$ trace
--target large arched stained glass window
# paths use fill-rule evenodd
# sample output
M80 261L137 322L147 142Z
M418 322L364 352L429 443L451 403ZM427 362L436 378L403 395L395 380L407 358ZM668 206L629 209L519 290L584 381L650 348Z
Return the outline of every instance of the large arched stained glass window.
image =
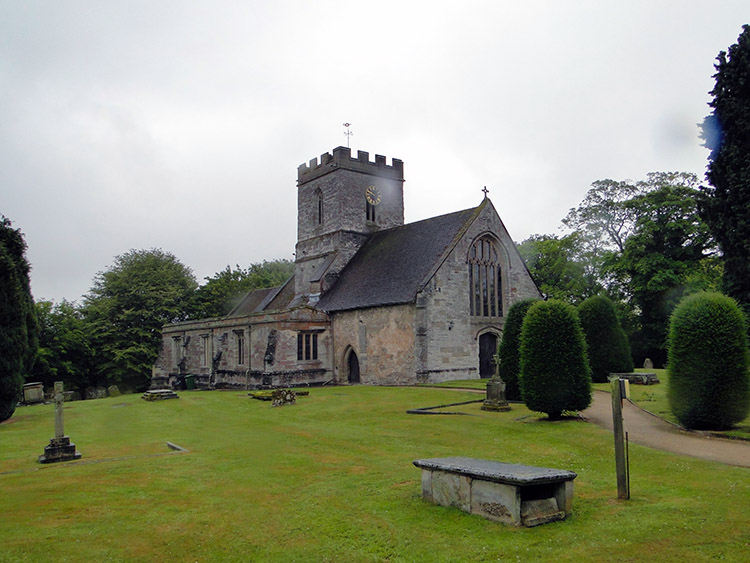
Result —
M502 294L502 277L499 248L495 239L489 236L482 236L472 243L468 257L470 312L471 316L499 317L503 315Z

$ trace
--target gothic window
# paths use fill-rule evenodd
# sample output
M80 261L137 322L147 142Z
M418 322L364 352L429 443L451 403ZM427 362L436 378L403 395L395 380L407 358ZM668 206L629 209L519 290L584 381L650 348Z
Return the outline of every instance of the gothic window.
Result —
M317 222L320 226L324 221L324 203L322 190L319 187L315 192L315 199L317 203Z
M297 336L297 361L310 360L318 360L318 333L300 332Z
M483 236L473 242L470 249L468 258L469 282L470 314L473 316L498 317L503 315L502 296L502 274L498 246L495 240L489 236Z
M235 331L237 346L237 365L244 365L245 361L245 342L244 331L240 330Z
M209 356L210 352L209 343L209 335L201 335L201 366L209 366Z
M173 362L175 366L179 366L180 362L183 357L183 351L182 336L173 337L172 344L172 350Z

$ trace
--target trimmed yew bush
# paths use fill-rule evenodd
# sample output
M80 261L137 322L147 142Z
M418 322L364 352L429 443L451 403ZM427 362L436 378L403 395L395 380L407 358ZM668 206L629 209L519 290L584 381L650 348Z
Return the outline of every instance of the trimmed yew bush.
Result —
M520 344L521 330L524 317L528 310L537 300L527 299L514 303L510 308L503 329L502 339L498 349L500 360L499 375L506 385L505 394L507 400L521 400L521 395L519 383L520 365Z
M591 379L584 337L576 309L572 306L560 301L538 301L531 306L524 318L521 331L520 358L521 371L520 384L523 400L529 409L547 414L550 419L559 419L563 411L576 411L586 409L591 401Z
M698 293L686 297L677 307L671 316L668 346L668 365L669 379L668 398L673 414L685 427L695 429L725 429L743 420L750 410L750 379L748 375L750 356L744 315L734 300L719 293Z
M604 296L593 296L583 301L578 307L578 313L586 342L592 381L598 383L606 383L609 373L625 373L633 371L633 363L627 338L618 321L614 305L611 300Z

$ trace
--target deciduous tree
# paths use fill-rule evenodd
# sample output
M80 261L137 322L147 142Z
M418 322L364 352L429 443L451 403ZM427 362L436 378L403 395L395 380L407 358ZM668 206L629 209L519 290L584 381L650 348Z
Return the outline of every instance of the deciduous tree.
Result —
M641 183L634 183L627 181L616 181L609 179L594 181L585 198L577 208L571 209L562 222L565 227L585 234L585 239L591 251L596 252L607 250L623 251L625 242L635 226L636 216L633 210L623 204L641 194L645 186Z
M699 284L697 273L702 273L704 261L710 258L714 250L714 243L705 223L701 221L696 209L697 179L694 175L681 173L659 173L649 175L649 182L653 188L628 201L626 206L635 211L638 217L632 233L626 241L621 255L611 257L608 267L627 289L633 305L639 310L640 330L635 342L638 361L649 355L658 366L666 362L666 335L669 316L682 296Z
M580 236L577 232L560 238L552 235L534 235L517 245L518 249L539 289L545 297L563 300L572 303L576 303L600 291L601 287L596 280L588 275L586 265L580 254L578 244Z
M205 283L196 290L193 305L189 314L192 319L223 316L230 312L239 302L246 293L255 289L274 287L280 285L290 277L294 270L294 263L284 259L252 264L248 269L243 269L238 265L233 269L228 266L223 270L210 277L205 278Z
M90 340L90 333L84 320L82 311L74 304L64 300L58 304L48 301L40 301L35 304L37 318L39 323L39 352L30 377L35 381L42 381L46 387L52 387L55 381L63 381L67 390L82 390L96 382L92 378L92 364L94 355Z
M148 387L152 366L161 345L161 329L164 324L185 319L187 306L197 285L191 270L185 266L173 255L160 249L132 250L115 258L114 264L107 270L96 274L93 287L84 299L84 316L91 331L91 341L96 354L97 377L102 382L119 384L129 389L138 391Z

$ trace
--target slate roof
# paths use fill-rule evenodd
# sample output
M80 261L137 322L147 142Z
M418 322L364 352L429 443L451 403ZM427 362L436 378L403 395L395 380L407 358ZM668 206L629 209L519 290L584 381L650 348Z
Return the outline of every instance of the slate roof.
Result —
M235 308L226 315L232 317L245 316L253 313L262 310L262 306L271 293L279 290L279 286L274 288L269 288L259 289L249 292Z
M421 286L436 269L484 204L478 207L456 212L377 232L372 235L342 271L335 285L322 296L316 307L326 311L336 311L413 302Z
M289 307L295 296L295 287L294 276L291 276L283 285L278 288L276 294L273 295L270 300L263 304L262 310L270 311L277 310L281 310Z

